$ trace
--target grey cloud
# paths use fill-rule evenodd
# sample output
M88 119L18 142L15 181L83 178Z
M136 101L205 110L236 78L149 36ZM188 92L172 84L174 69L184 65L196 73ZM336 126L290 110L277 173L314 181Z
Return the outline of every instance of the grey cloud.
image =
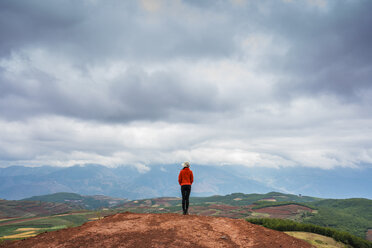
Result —
M55 84L56 79L48 74L37 69L31 68L15 78L10 78L6 76L3 69L1 70L0 79L1 98L0 99L0 110L3 118L15 119L15 120L21 117L39 115L49 111L54 102L59 101L62 97Z
M87 77L88 83L79 85L79 81L73 82L65 82L62 74L60 79L31 67L14 79L7 78L2 74L0 87L1 91L0 110L3 118L13 119L33 117L38 115L53 114L77 118L101 121L126 122L136 120L170 120L173 112L183 113L184 117L192 121L192 113L196 111L205 113L222 111L230 105L225 101L220 101L218 89L213 85L195 82L188 82L176 73L164 71L160 72L148 73L140 67L130 67L114 79L108 82L99 82L95 84Z
M308 96L322 94L331 94L347 101L359 101L361 91L371 88L372 68L372 34L370 30L372 23L372 2L367 0L355 1L344 1L330 0L324 1L324 6L317 6L315 1L280 1L264 0L262 1L242 1L246 4L235 6L225 1L210 1L206 4L199 1L189 1L192 5L202 8L210 8L229 17L227 21L229 26L233 28L235 37L246 37L257 34L264 34L273 39L273 45L288 50L285 54L277 54L268 52L257 61L258 65L255 70L277 76L285 79L278 82L276 89L278 98L286 98L291 99L303 95ZM235 51L231 54L238 56L240 51Z
M54 42L65 38L66 30L77 24L81 19L78 11L82 9L72 1L43 1L39 0L27 1L0 1L0 34L2 38L0 41L0 55L4 56L9 55L9 53L25 46L39 46L46 42Z
M139 68L130 68L124 77L116 80L111 86L112 96L117 99L120 103L119 107L123 112L140 119L149 117L156 118L160 117L165 118L173 111L184 111L188 112L199 111L205 112L214 111L220 111L221 105L218 98L218 91L216 87L212 85L198 84L194 82L188 82L184 80L178 75L170 75L165 72L155 72L150 75Z
M0 32L2 37L0 47L2 54L29 46L38 47L67 56L79 68L90 62L98 64L113 58L129 61L167 61L178 58L183 59L199 59L239 56L238 44L240 37L245 37L257 32L272 35L276 39L284 40L288 45L289 49L285 57L269 54L260 63L257 69L284 76L286 80L278 83L278 95L297 97L300 94L332 93L344 97L355 97L359 91L370 87L372 50L369 46L372 42L372 36L369 30L372 20L370 13L372 5L370 1L349 2L329 0L326 10L308 6L306 1L294 1L286 3L281 1L249 1L242 5L235 5L228 1L183 1L181 10L165 8L158 13L150 13L143 9L138 1L89 2L85 1L1 1ZM172 9L176 13L168 13Z
M301 11L294 13L283 12L279 15L274 17L277 21L271 19L273 30L279 37L288 41L290 48L285 58L274 58L275 64L269 63L268 70L273 70L286 75L287 79L279 85L279 94L290 95L294 97L300 94L310 95L315 94L332 94L348 101L358 101L361 91L371 88L372 68L372 36L370 30L372 23L372 17L369 13L372 9L372 2L368 1L349 2L345 1L327 1L331 5L327 11L306 15Z
M139 1L20 1L0 1L0 122L3 126L0 140L0 159L40 161L80 161L81 157L99 161L102 153L110 164L112 157L132 162L165 161L193 156L206 163L249 163L278 165L280 156L289 164L298 163L330 167L340 165L328 156L334 152L349 165L357 161L370 162L370 155L362 155L369 149L367 124L371 115L371 31L371 0L352 1L329 0L325 7L311 5L317 1L282 1L276 0L246 1L239 5L229 1L160 1L166 4L154 11L143 8ZM245 46L251 37L269 41L267 46ZM164 142L164 134L169 134L174 140ZM334 96L347 102L329 101ZM190 138L189 142L179 143L185 137ZM342 141L338 137L345 137L343 130L349 135ZM361 153L355 161L355 150ZM353 122L362 117L366 122ZM159 149L165 152L159 159ZM118 64L123 67L110 70ZM276 48L286 51L277 53ZM367 137L365 142L359 137Z
M307 6L305 1L294 1L286 3L279 1L249 1L244 5L237 6L227 1L213 1L208 4L192 1L183 1L181 10L172 13L166 8L158 13L147 13L137 1L88 2L84 1L1 1L0 30L1 35L0 54L6 54L29 47L40 47L52 53L63 54L75 69L84 74L85 66L91 64L99 65L113 59L142 64L151 61L158 63L180 59L191 62L198 60L229 58L239 58L239 40L257 33L264 33L287 44L289 50L284 57L269 53L258 61L257 70L287 78L276 83L276 93L280 101L284 98L295 98L300 95L333 94L354 101L362 90L371 88L372 71L371 66L372 36L369 30L372 18L369 12L372 6L371 1L351 2L327 1L330 6L325 10ZM223 111L235 106L244 106L240 98L230 98L229 103L218 98L219 92L214 86L196 82L188 82L181 76L161 72L149 75L140 70L129 71L103 89L89 89L85 86L64 86L63 78L55 78L46 72L31 69L15 82L1 75L1 111L7 116L46 114L52 113L89 119L122 121L123 120L171 118L172 111L189 112L189 118L195 111L208 112ZM37 84L30 88L22 80L34 80Z
M285 55L269 54L257 61L259 64L256 69L265 73L273 74L286 79L279 81L276 88L278 97L291 99L303 95L331 94L347 101L359 101L362 91L371 89L372 67L372 34L370 30L372 23L372 2L367 0L355 1L340 1L334 0L324 1L324 6L318 6L310 1L277 1L266 0L262 1L247 1L238 7L223 1L212 1L207 5L198 1L189 1L192 5L202 8L210 8L229 17L227 21L234 31L235 37L246 37L260 32L273 38L274 46L280 46L284 44L288 50ZM234 55L238 57L239 51L234 51Z
M34 0L32 1L2 1L1 12L2 24L0 28L3 43L1 49L8 51L19 49L26 45L41 46L70 55L74 59L84 59L85 63L113 58L140 61L179 58L189 58L194 59L238 56L240 52L237 43L239 38L258 32L269 34L286 40L289 44L290 50L285 58L268 57L268 66L270 70L287 70L293 73L307 73L318 71L334 61L347 60L351 66L358 66L371 60L371 52L369 46L371 39L369 29L372 18L369 14L372 4L368 1L351 2L341 1L327 1L329 8L323 11L306 5L307 1L294 1L287 3L280 1L249 1L244 5L235 5L228 1L183 1L179 10L166 8L158 13L149 13L142 9L138 1L113 1L109 2L59 1L47 2Z
M167 9L163 11L172 11L176 13L148 13L143 9L138 1L118 1L102 2L74 1L33 1L2 1L0 8L1 12L0 33L3 38L0 45L3 57L14 50L21 49L26 46L47 48L52 51L58 51L70 56L79 63L85 63L98 62L112 58L119 59L128 59L136 61L176 58L197 58L201 56L213 57L228 56L235 50L233 35L234 30L229 25L206 10L195 10L188 8L186 4L182 9Z

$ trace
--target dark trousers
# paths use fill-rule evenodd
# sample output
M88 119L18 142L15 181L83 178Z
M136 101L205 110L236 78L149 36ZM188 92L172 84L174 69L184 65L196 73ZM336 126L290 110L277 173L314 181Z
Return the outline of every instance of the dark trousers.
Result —
M182 200L182 205L183 213L186 214L188 213L189 202L189 198L191 191L191 185L183 185L181 186Z

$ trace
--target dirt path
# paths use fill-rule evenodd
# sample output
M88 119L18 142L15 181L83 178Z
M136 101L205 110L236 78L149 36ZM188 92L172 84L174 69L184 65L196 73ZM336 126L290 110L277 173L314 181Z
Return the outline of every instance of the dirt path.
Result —
M278 247L303 248L311 247L308 243L294 238L284 233L275 231L259 226L254 225L243 220L192 215L185 216L177 214L145 214L131 213L130 212L110 216L101 220L89 222L79 227L72 228L41 234L35 237L29 238L24 240L0 244L0 247L67 247L146 247L254 247L259 248L268 247L273 248Z

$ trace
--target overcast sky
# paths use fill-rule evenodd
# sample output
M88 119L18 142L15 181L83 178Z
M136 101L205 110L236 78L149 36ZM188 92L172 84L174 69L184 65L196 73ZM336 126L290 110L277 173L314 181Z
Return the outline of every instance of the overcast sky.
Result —
M1 0L0 5L0 165L52 165L65 166L88 163L97 163L109 166L134 165L145 171L148 165L178 163L188 160L193 164L218 165L225 164L272 167L299 166L329 168L367 166L372 163L372 0L130 0L126 1L112 0L52 0Z

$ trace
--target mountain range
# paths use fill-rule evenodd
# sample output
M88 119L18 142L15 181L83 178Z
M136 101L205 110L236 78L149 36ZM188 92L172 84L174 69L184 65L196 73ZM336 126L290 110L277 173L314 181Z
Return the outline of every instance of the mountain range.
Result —
M179 166L171 165L153 166L150 171L144 173L139 171L134 167L124 166L113 168L97 165L78 165L70 167L52 167L48 166L36 167L13 166L0 169L0 197L5 199L16 200L38 195L52 194L59 192L71 192L86 195L107 195L115 197L131 199L137 199L166 196L179 196L179 189L178 180ZM227 194L231 192L242 192L253 191L261 193L274 190L260 182L250 179L245 176L229 171L227 167L198 166L193 168L195 176L195 182L193 186L193 196L203 196L219 194Z
M141 171L132 166L109 167L92 164L88 165L77 165L69 167L62 167L42 166L38 167L12 166L0 169L0 198L11 200L17 200L34 196L65 192L77 193L83 195L104 195L131 200L167 196L180 196L178 181L178 174L181 166L175 164L150 166L148 171ZM323 198L352 198L359 197L372 199L372 180L372 168L365 166L361 169L341 168L329 170L299 167L295 168L282 168L278 169L268 168L250 168L242 166L216 166L192 165L195 180L192 190L192 196L226 195L234 192L251 193L264 193L272 191L295 194L310 195Z

